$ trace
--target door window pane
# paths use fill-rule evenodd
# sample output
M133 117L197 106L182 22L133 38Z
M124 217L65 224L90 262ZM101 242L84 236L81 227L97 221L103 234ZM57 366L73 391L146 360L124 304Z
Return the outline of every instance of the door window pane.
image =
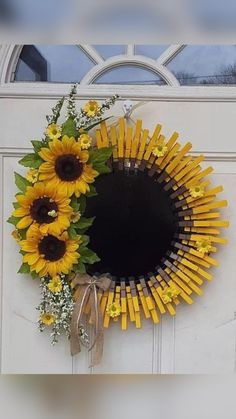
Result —
M229 85L236 84L236 47L233 45L188 45L166 66L174 73L181 85Z
M157 74L153 71L137 65L121 65L117 67L108 70L97 78L93 83L100 84L119 84L136 85L141 84L139 85L144 85L148 84L153 85L153 84L160 85L166 84L166 82Z
M141 55L146 56L153 59L157 59L168 47L168 45L136 45L135 48L135 54L137 55Z
M73 45L30 45L23 48L20 57L15 76L15 81L36 81L61 82L68 83L79 82L94 65L93 61L85 54L79 46Z
M126 53L127 47L126 45L93 45L93 46L101 56L105 59L118 55L122 55Z

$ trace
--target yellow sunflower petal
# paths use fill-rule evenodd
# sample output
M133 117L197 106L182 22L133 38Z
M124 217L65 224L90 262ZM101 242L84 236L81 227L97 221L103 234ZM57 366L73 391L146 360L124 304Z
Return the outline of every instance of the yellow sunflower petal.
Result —
M29 264L29 265L33 265L37 262L40 257L39 253L27 253L27 254L23 256L23 262L25 262Z
M38 153L43 160L49 162L53 162L54 160L54 156L52 152L47 148L41 148L41 149Z
M57 266L56 262L48 262L47 265L47 270L49 274L51 277L56 276L57 273L59 273L61 272L58 272L57 267Z
M32 264L32 268L37 272L35 273L39 273L45 266L46 264L46 261L42 258L40 258L33 266Z
M65 154L71 153L72 151L73 146L76 144L75 138L73 137L64 136L62 140L63 148Z
M16 227L19 229L23 229L27 227L31 224L33 220L32 220L31 216L26 216L20 220L17 224Z
M41 164L39 168L39 172L42 173L49 173L54 171L54 165L52 163L48 162L45 162Z
M37 250L37 243L35 241L23 240L21 242L20 240L20 245L22 250L29 253L35 253Z
M56 139L53 139L53 140L49 142L49 147L51 151L55 156L60 156L58 155L64 154L63 145L63 144L60 140Z
M88 185L80 178L77 182L76 180L76 190L80 191L83 194L85 194L89 189Z
M27 208L22 207L15 209L12 214L15 217L23 217L29 214L29 209Z
M27 197L24 195L16 195L16 199L19 204L23 207L28 208L31 203L31 200Z
M39 232L38 224L32 224L27 231L26 236L27 239L32 240L36 240L36 241L40 239L41 235L40 230Z

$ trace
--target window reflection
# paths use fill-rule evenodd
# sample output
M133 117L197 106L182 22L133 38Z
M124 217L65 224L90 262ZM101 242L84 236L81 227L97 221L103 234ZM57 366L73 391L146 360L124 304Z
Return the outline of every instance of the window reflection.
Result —
M146 84L155 85L162 85L167 83L157 74L155 72L140 66L134 65L121 65L117 67L108 70L96 79L93 83L100 84L117 84L138 85L138 84L142 85Z
M103 58L105 59L118 55L122 55L126 53L127 47L126 45L94 45L94 47Z
M15 81L37 81L60 82L68 82L66 83L80 82L81 80L94 65L93 61L85 54L79 46L73 45L40 45L34 46L30 45L24 47L20 56L20 59L16 70Z
M137 55L141 55L149 57L153 59L157 59L168 47L168 45L135 45L135 54Z
M236 84L236 47L233 45L188 45L166 66L175 74L181 85L229 85Z

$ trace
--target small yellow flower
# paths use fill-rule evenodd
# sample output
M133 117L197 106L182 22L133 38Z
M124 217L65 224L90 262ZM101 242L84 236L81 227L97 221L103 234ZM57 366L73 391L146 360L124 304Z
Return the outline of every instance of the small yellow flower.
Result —
M59 275L57 275L51 279L47 286L49 290L53 293L57 293L61 292L62 288L62 283L60 278Z
M159 157L163 157L167 151L168 147L163 144L165 143L160 143L158 144L153 148L152 153L154 156Z
M120 305L116 302L111 303L107 308L106 310L107 314L111 317L114 318L118 317L121 313L121 309Z
M86 116L92 117L96 116L99 112L100 111L100 107L98 103L96 101L92 100L90 100L90 101L86 103L83 109L83 111L88 115Z
M21 237L18 231L19 230L14 230L11 234L14 239L18 242L21 240Z
M190 195L194 198L199 198L203 197L205 193L204 188L199 185L196 185L194 186L189 189Z
M207 254L212 250L211 241L207 239L202 239L198 241L197 240L196 245L197 249L200 253Z
M56 124L52 124L48 126L46 130L46 135L52 140L57 139L61 137L61 134L62 130L60 126Z
M56 320L56 316L50 313L45 313L40 316L40 318L41 322L45 325L47 326L51 326L55 321Z
M38 177L39 173L37 169L30 169L27 173L26 175L26 179L31 183L33 184L37 182L38 181Z
M81 146L82 151L84 149L89 149L91 146L92 142L92 138L87 134L82 134L79 138L79 142Z
M78 222L79 221L81 217L81 213L79 211L77 212L73 212L71 216L71 222L74 223Z
M176 299L179 293L179 290L174 286L173 285L166 287L162 292L162 299L165 304L170 303Z

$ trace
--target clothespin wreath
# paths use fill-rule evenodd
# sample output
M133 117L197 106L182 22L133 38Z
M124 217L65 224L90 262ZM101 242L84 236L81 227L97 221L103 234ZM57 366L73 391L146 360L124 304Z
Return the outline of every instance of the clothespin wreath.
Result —
M213 167L202 168L203 154L196 157L190 154L192 144L188 142L182 146L177 132L166 138L159 123L151 134L140 119L134 120L132 116L133 111L139 109L143 102L133 106L132 101L126 101L123 106L124 116L112 123L101 116L117 101L117 95L101 104L91 99L77 112L75 101L76 88L73 87L68 100L66 122L58 124L58 120L64 101L63 97L54 108L52 115L47 117L48 124L43 140L32 140L33 152L21 159L20 164L30 169L26 175L14 174L18 190L12 215L8 221L15 226L13 236L19 244L23 262L19 272L40 278L40 284L42 297L39 306L39 327L42 332L47 326L52 329L52 344L56 343L60 334L64 332L70 338L72 356L81 352L81 343L92 352L91 366L97 365L102 359L104 332L112 323L118 324L123 332L131 325L139 329L146 318L158 325L162 315L174 316L181 301L191 305L195 294L201 295L203 282L212 280L211 267L219 264L214 256L220 244L226 244L226 238L221 236L221 229L229 226L228 220L221 220L220 210L227 205L227 201L216 196L223 191L223 186L212 186L209 176L213 171ZM96 194L96 179L100 176L109 176L117 172L134 175L140 172L167 194L172 203L173 212L177 225L170 247L157 262L155 268L138 275L115 277L112 272L90 274L89 266L100 262L99 256L90 248L88 235L94 219L86 217L86 201ZM88 323L93 327L95 337L91 340L88 331Z

